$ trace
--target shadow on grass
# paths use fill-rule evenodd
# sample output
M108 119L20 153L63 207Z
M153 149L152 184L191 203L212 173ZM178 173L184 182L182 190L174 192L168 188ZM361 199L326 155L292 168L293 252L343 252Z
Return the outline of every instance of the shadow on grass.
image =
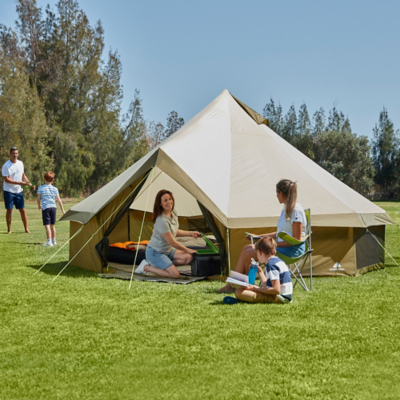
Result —
M62 273L61 275L70 277L75 278L80 278L87 277L96 278L100 279L96 273L76 267L68 266ZM68 263L66 262L51 263L47 264L38 272L37 277L42 273L47 275L56 276L65 266ZM37 271L44 264L39 264L35 265L27 265L28 268L31 268Z

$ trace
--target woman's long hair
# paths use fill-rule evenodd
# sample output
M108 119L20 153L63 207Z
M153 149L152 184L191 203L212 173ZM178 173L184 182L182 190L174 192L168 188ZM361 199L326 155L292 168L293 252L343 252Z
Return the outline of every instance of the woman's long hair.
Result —
M173 211L174 210L175 202L172 192L168 191L169 190L162 189L157 193L154 204L153 211L153 222L154 224L158 216L162 215L163 211L163 208L161 204L161 199L164 194L169 194L173 201L173 206L171 211Z
M286 197L285 208L285 216L287 220L291 218L294 209L296 204L297 198L297 183L287 179L283 179L277 183L276 187L277 191L281 193Z

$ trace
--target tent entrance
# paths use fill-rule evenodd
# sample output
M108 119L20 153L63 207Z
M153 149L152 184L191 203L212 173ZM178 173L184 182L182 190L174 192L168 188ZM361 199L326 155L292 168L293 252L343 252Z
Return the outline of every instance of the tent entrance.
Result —
M165 188L174 194L176 207L179 214L181 207L187 215L179 216L179 223L180 229L188 231L198 231L206 235L212 235L219 249L220 261L220 271L224 269L226 260L224 239L219 230L211 213L181 186L166 174L156 167L151 173L147 172L148 177L127 199L106 230L102 238L95 247L104 268L111 262L116 262L123 265L138 265L145 257L144 249L139 249L136 258L136 263L132 257L132 251L126 250L125 255L123 250L110 247L113 243L137 242L140 236L141 241L150 239L153 231L152 211L154 199L159 190ZM189 244L183 243L187 247L198 248L207 253L207 245Z

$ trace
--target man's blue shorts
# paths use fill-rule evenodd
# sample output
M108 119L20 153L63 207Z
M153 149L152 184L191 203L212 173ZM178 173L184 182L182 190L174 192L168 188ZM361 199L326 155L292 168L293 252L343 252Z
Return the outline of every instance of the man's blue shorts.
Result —
M172 262L176 249L173 248L169 253L165 254L157 251L151 247L147 245L146 252L146 259L147 261L151 266L165 270L173 265L173 262Z
M42 216L43 224L44 226L49 225L54 225L56 222L56 208L52 207L48 208L44 209L46 210L42 210Z
M23 192L17 193L17 194L6 191L3 191L3 196L6 210L11 210L13 209L13 205L15 205L16 209L23 209L24 207L24 199Z

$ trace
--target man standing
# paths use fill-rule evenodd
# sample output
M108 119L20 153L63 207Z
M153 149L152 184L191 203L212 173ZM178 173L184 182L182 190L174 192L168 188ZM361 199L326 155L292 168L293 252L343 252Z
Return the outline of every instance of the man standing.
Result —
M19 211L26 233L30 233L28 226L27 217L24 205L24 199L22 186L28 185L32 186L24 172L24 166L22 162L18 160L19 153L17 147L12 147L10 150L10 159L2 166L3 186L3 194L6 211L6 218L8 231L9 235L11 232L12 213L14 204Z

